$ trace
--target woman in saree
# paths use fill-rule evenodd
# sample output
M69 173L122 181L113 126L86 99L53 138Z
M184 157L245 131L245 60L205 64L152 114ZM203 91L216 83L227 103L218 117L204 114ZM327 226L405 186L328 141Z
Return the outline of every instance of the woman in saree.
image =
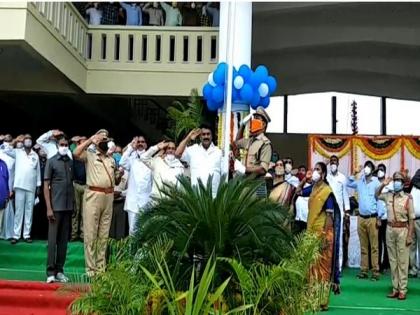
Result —
M301 182L297 189L297 193L305 197L309 197L308 208L309 208L307 224L307 233L313 233L319 237L321 241L321 250L320 257L312 267L310 271L310 281L319 282L327 288L321 299L321 310L328 310L329 294L331 287L335 294L339 294L340 290L339 285L339 270L338 266L340 234L340 212L332 191L326 179L327 173L326 163L318 162L315 166L312 175L313 185L303 188L306 182L306 178Z

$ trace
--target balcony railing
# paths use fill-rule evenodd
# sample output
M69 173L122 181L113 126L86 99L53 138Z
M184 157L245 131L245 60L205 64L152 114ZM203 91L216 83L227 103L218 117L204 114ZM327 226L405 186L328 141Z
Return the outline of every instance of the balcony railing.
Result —
M218 60L218 29L210 27L189 27L117 26L102 25L98 26L88 25L85 20L70 2L32 2L28 4L28 9L46 25L54 36L61 39L72 52L77 54L77 58L81 58L88 70L99 70L150 71L199 72L208 72Z

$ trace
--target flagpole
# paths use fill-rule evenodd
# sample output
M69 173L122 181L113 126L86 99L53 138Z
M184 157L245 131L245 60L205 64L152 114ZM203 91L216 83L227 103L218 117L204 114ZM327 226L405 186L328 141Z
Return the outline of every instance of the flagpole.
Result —
M236 1L231 1L233 2L229 2L228 19L228 27L226 63L227 63L227 78L225 86L226 89L225 110L224 151L223 170L225 174L229 174L229 159L230 147L231 127L230 129L231 121L232 104L233 72L233 62L234 40L233 40L235 32ZM226 176L226 180L228 180L228 176Z

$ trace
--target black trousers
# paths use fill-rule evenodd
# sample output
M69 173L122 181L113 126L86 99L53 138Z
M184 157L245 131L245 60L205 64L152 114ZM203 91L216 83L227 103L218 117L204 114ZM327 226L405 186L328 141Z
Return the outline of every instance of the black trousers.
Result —
M388 254L386 240L386 238L387 220L381 220L381 225L378 232L379 242L379 247L378 245L379 251L379 256L378 254L379 260L379 265L381 272L385 269L389 269L390 268Z
M48 247L47 270L47 276L54 276L61 271L62 274L66 258L67 249L71 228L71 220L73 211L54 211L55 221L53 222L49 222L48 235Z

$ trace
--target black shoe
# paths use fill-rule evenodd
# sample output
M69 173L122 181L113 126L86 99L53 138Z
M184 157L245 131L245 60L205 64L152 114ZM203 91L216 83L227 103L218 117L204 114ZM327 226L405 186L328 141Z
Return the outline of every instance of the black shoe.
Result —
M368 274L363 272L360 272L357 276L358 279L366 279L368 278Z
M379 274L373 274L371 277L371 281L379 281L380 277Z
M27 243L31 243L34 241L30 238L26 238L23 240Z
M13 245L15 245L18 241L19 240L12 238L14 239L11 239L10 243Z

